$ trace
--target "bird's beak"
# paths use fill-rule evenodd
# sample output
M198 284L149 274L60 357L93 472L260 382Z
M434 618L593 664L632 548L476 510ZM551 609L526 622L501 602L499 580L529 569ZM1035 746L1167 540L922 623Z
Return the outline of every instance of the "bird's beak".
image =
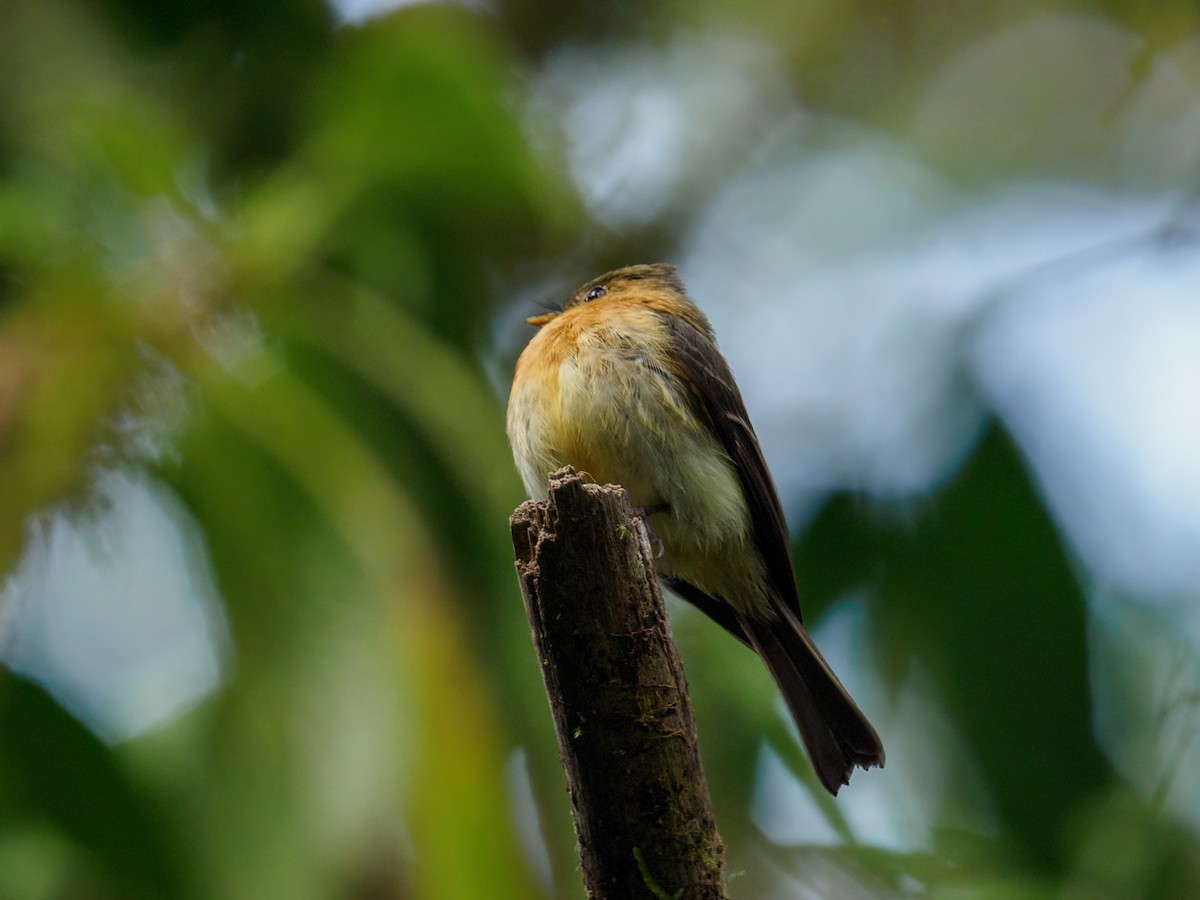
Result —
M537 316L531 317L526 320L527 324L540 328L547 324L562 313L559 312L549 312Z

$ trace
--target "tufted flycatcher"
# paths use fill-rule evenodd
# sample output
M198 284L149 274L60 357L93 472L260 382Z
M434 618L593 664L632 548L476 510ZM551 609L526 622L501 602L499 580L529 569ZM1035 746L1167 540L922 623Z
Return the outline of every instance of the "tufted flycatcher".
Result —
M759 654L778 686L792 714L821 783L835 796L856 767L883 766L885 753L878 735L820 654L803 626L782 507L732 372L718 350L711 324L686 294L673 266L657 263L617 269L582 286L556 311L527 320L539 329L518 359L507 412L507 428L517 466L530 496L545 498L550 473L568 464L602 482L622 484L634 506L643 510L662 547L656 570L666 585Z

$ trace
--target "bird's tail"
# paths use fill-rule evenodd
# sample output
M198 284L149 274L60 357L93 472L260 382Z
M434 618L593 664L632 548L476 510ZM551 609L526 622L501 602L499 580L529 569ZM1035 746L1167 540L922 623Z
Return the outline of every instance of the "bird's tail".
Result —
M841 786L848 783L855 765L864 769L884 765L885 757L883 746L875 730L834 674L797 618L788 610L780 610L779 618L768 620L739 616L740 623L751 644L763 660L778 686L793 716L819 779L830 793L836 795Z

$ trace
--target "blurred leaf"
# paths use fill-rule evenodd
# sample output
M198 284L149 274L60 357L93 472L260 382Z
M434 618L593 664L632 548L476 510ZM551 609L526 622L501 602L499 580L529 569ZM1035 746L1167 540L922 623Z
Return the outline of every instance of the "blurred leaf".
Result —
M250 5L221 0L179 4L128 0L92 0L104 19L136 47L142 59L166 59L159 83L203 136L218 184L239 180L247 172L264 169L287 157L299 135L310 88L335 36L332 12L323 0L268 0Z
M113 759L112 751L64 711L39 688L7 672L0 672L0 822L14 823L19 817L52 822L65 835L95 855L106 879L128 897L171 897L183 895L183 882L168 830L156 807Z
M80 492L88 472L90 454L101 435L101 422L115 411L130 373L130 360L122 357L120 339L102 317L81 315L48 315L40 319L29 315L20 321L10 318L0 336L0 479L0 572L11 564L23 537L26 518L38 509Z
M333 750L291 746L288 710L262 705L285 684L292 691L305 680L295 667L307 668L308 649L326 639L321 620L333 612L324 601L340 583L343 603L364 604L374 657L395 659L399 666L396 714L406 761L400 807L418 853L410 876L420 896L525 896L529 890L524 866L508 838L508 802L499 784L504 762L482 675L467 648L433 550L405 493L351 426L283 366L265 357L246 363L239 381L214 370L202 382L212 407L208 421L234 431L210 444L189 442L180 481L216 546L215 563L231 608L234 633L244 658L239 696L230 700L227 727L241 731L249 716L272 725L270 743L257 747L247 744L226 762L245 778L275 755L290 761L289 768L275 768L273 806L297 804L307 791L303 783L306 756L337 754L336 744L358 740L352 733L329 735ZM219 816L226 828L239 821L247 830L263 827L236 793L221 801L237 813ZM240 846L238 871L269 871L270 861L245 856L257 843ZM234 475L228 463L242 467L257 457L269 468L259 474ZM302 829L275 828L284 845L305 840ZM313 541L326 523L341 549ZM317 854L309 856L310 880L329 866ZM235 482L272 495L255 502ZM353 566L340 576L333 564L339 557ZM227 458L229 451L246 439L252 445ZM318 588L308 579L324 571ZM285 566L285 572L270 572L269 564ZM265 534L283 541L273 549ZM320 809L328 800L308 799ZM291 508L283 522L275 514ZM239 496L220 496L232 488Z
M509 105L517 88L508 49L475 18L455 9L410 9L347 36L325 78L315 109L314 136L305 156L327 193L343 200L325 247L334 266L354 274L366 284L394 298L418 314L435 332L463 349L472 345L483 327L488 295L478 255L520 249L519 238L538 218L558 210L557 189L536 166Z
M486 518L506 517L520 497L505 435L502 414L494 394L463 358L432 336L418 322L377 295L361 289L343 302L292 306L277 310L271 319L279 333L299 339L327 355L386 397L411 427L423 433L437 459L449 467L462 492L487 510ZM332 284L327 296L334 296Z
M528 631L512 571L512 549L504 523L523 496L504 434L503 414L494 392L461 355L429 333L420 323L365 288L343 297L354 286L332 281L325 286L325 303L266 310L267 319L278 333L290 337L289 356L334 407L344 410L398 483L403 484L419 507L426 528L442 548L457 585L466 593L474 622L474 642L495 667L507 669L502 684L523 701L505 700L528 721L532 713L541 724L545 713L529 654Z
M488 689L450 612L454 606L440 601L435 590L423 596L423 608L413 610L418 620L397 622L412 638L409 674L419 703L417 725L422 734L408 788L407 798L415 834L423 853L417 864L418 896L470 899L485 896L520 898L534 895L533 884L522 854L518 851L509 798L500 777L503 763Z
M1103 895L1115 897L1190 897L1200 892L1200 848L1193 832L1163 817L1142 801L1118 787L1107 795L1094 798L1076 815L1077 858L1061 895L1073 899Z
M848 574L858 570L877 595L874 625L888 674L898 682L911 658L920 658L934 675L943 698L986 773L1006 829L1028 861L1048 871L1060 866L1070 850L1061 839L1063 828L1081 804L1106 787L1110 774L1091 733L1085 605L1080 586L1052 525L1007 438L993 428L955 480L907 521L888 524L847 497L834 502L816 521L797 552L802 593L823 605L848 584Z

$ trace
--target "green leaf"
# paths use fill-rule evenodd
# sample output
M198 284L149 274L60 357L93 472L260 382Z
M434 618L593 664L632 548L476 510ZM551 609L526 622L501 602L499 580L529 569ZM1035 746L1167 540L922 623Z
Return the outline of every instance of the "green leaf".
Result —
M48 822L80 847L90 852L106 881L121 886L133 896L170 897L182 895L184 883L170 829L161 811L143 788L125 771L112 750L57 705L42 689L10 673L0 673L0 823Z

